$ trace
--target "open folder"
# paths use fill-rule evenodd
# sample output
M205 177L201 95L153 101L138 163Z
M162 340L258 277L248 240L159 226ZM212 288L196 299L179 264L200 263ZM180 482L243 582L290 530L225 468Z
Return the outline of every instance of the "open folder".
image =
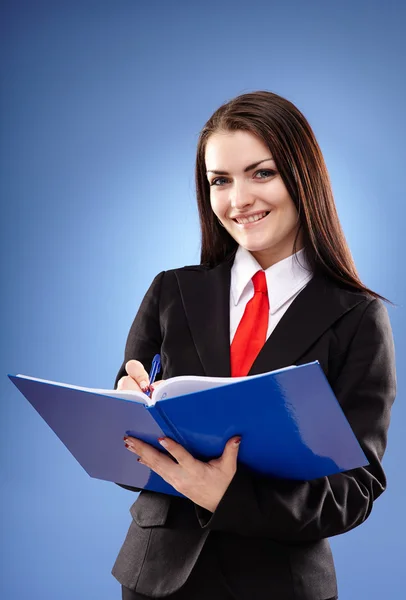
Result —
M164 451L156 439L166 436L178 441L197 459L208 460L220 456L228 439L235 435L242 435L238 460L259 475L300 480L309 480L366 465L368 462L330 386L319 362L289 367L264 374L238 378L222 378L183 376L170 379L157 386L150 398L142 392L92 389L18 375L9 377L91 477L158 492L181 495L148 467L137 462L135 455L124 448L123 435L137 437Z

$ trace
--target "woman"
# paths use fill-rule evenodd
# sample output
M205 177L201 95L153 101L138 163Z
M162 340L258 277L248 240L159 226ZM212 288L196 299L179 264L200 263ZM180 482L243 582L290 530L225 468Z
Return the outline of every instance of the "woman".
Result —
M183 494L186 499L142 491L131 509L133 521L112 572L122 585L123 598L230 599L324 600L337 597L336 578L328 538L358 526L369 516L374 500L385 490L386 480L381 465L396 386L393 339L384 298L362 285L338 220L325 163L309 124L294 105L271 92L243 94L217 109L202 130L197 149L196 182L202 237L201 265L159 273L146 294L129 333L123 363L116 380L117 388L147 389L149 368L154 354L161 352L164 379L179 375L223 376L257 374L289 365L319 361L369 461L369 466L315 480L299 482L256 476L238 463L239 438L229 440L221 457L207 464L194 459L180 446L170 439L160 440L175 460L137 439L125 438L126 447ZM259 346L252 349L253 330Z

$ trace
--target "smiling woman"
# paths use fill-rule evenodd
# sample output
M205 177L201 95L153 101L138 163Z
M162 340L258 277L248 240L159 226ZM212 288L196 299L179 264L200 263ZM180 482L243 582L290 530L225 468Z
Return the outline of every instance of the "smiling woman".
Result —
M126 447L182 494L184 498L142 491L131 509L132 524L112 571L121 584L124 600L166 597L175 600L257 600L271 597L280 600L323 600L337 598L337 582L328 538L346 532L363 523L370 514L376 498L385 490L386 481L381 462L386 446L391 407L395 397L396 383L393 337L383 297L366 287L360 280L337 215L326 166L309 123L292 103L271 92L261 91L240 96L221 106L206 123L199 137L196 162L196 189L202 236L201 264L159 273L148 290L131 327L116 384L119 389L145 389L149 384L147 369L156 353L162 354L163 379L180 375L233 376L254 375L286 366L318 360L369 461L368 466L310 481L293 481L256 475L238 462L238 450L244 439L230 438L221 456L207 463L195 459L181 445L167 438L158 440L169 455L131 436L124 440Z
M206 170L210 187L210 200L212 209L219 221L237 243L251 252L264 270L291 255L294 242L299 233L300 225L298 212L281 177L277 171L272 157L259 160L245 168L248 161L254 156L265 156L270 153L265 144L253 133L239 130L234 132L214 133L209 138L206 146L205 163L211 167ZM274 168L254 171L257 166L265 163ZM226 170L220 169L211 165L226 165ZM227 174L227 177L213 177L212 174ZM302 248L302 236L300 235L298 249Z

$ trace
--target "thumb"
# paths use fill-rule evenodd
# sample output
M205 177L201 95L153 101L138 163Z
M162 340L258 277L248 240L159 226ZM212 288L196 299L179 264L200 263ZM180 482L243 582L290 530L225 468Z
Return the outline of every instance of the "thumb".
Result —
M227 443L224 450L222 457L222 462L227 466L235 470L241 440L241 436L237 436L230 439Z

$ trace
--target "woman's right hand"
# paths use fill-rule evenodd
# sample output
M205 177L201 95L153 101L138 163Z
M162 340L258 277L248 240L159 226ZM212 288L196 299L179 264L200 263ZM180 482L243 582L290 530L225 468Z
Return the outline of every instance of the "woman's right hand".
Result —
M120 378L117 384L117 390L136 390L146 393L149 389L149 376L142 363L136 360L131 360L126 363L125 368L127 375ZM154 382L153 389L163 381L162 380Z

